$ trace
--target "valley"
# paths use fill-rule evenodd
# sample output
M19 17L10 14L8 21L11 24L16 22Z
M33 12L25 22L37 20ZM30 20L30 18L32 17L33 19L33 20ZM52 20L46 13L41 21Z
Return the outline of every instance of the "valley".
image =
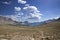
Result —
M19 25L18 26L13 20L11 25L11 21L8 21L8 19L6 24L4 24L4 21L2 25L0 20L0 40L60 40L60 19L57 19L53 21L42 25L34 26L28 26L24 25L26 26L22 25ZM3 20L6 22L6 19ZM14 24L16 24L16 25L12 25Z

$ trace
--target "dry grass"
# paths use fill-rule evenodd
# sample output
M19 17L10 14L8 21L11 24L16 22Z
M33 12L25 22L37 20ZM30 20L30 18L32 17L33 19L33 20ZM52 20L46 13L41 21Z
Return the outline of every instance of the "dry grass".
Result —
M50 23L42 26L38 26L38 27L27 27L25 26L23 27L23 26L14 26L14 25L0 25L0 38L4 38L9 40L14 37L15 35L20 35L20 36L29 36L29 37L32 37L35 38L35 40L40 40L39 38L42 38L42 37L48 37L50 40L60 40L60 22L53 22L53 23ZM41 33L42 31L43 33ZM43 36L42 35L43 34ZM42 39L41 40L42 40Z

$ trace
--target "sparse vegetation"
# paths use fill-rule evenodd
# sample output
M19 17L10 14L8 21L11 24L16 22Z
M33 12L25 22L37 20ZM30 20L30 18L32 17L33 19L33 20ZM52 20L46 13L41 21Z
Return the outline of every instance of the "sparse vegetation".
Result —
M22 40L20 39L25 40L60 40L60 28L59 30L60 26L60 22L53 22L42 26L36 27L26 27L18 26L6 25L0 25L0 39L3 40Z
M52 22L39 26L32 27L28 26L24 26L16 25L7 24L3 24L1 25L0 23L0 40L60 40L60 21L58 20L53 22Z

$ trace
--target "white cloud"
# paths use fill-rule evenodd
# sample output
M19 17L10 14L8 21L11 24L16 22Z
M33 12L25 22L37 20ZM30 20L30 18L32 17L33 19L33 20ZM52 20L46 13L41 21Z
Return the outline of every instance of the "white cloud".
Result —
M23 8L25 10L29 9L30 10L34 10L34 11L38 9L34 6L28 6Z
M29 4L25 4L25 6L29 6Z
M24 21L35 22L39 22L41 18L41 14L42 15L38 9L36 8L38 7L32 6L25 6L25 8L24 6L22 10L20 7L13 7L15 8L15 12L17 12L13 15L10 15L10 16L13 20L20 21Z
M31 6L28 4L25 3L28 3L24 0L18 0L18 3L25 4L25 5L26 6L22 8L20 7L14 7L15 13L16 14L11 15L7 15L7 17L9 17L13 19L13 20L20 21L24 21L35 22L39 22L41 18L41 14L42 15L39 10L38 10L36 6ZM2 2L5 4L9 4L9 2Z
M28 13L30 14L31 18L34 17L35 19L35 17L40 20L41 19L41 15L42 15L38 9L34 6L29 6L22 8L27 11L30 11Z
M36 17L37 19L41 19L41 15L43 14L37 13L33 13L35 14L31 13L32 18L33 17Z
M22 13L16 13L18 14L10 15L5 15L5 17L8 17L15 21L19 21L20 23L21 19L21 16L24 14Z
M11 2L8 2L6 1L1 3L9 5Z
M22 9L19 7L14 7L15 11L20 11Z
M26 4L26 1L22 0L18 0L18 3L25 4Z

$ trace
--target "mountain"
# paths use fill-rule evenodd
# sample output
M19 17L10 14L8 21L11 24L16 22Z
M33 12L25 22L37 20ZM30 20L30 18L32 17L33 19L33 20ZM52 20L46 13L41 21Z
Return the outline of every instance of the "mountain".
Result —
M35 40L40 40L41 38L42 40L46 39L46 40L60 40L60 18L57 19L47 20L42 22L29 23L28 21L25 21L25 22L17 22L17 21L14 21L11 18L8 18L8 17L2 17L2 16L0 16L0 24L3 24L3 26L0 25L0 38L4 38L2 40L8 39L7 40L11 40L11 39L14 40L15 39L18 38L18 39L22 37L22 40L24 40L24 38L26 39L26 37L32 38L31 37L34 38ZM6 25L6 24L12 24L12 25ZM37 26L35 27L35 25L37 25L38 24L39 26ZM12 25L16 24L15 26L12 26ZM30 26L30 25L33 25L33 26ZM16 25L18 25L17 27ZM1 22L3 22L1 23ZM5 24L5 25L4 25ZM22 25L22 26L21 26ZM34 26L34 27L33 27ZM42 38L43 38L43 39Z
M21 26L28 25L28 22L27 21L23 22L19 22L15 21L10 18L4 16L0 16L0 25L16 25Z
M0 25L9 24L15 24L17 23L10 18L1 16L0 17Z
M20 22L16 25L20 25L21 27L21 25L24 26L39 26L47 24L53 22L60 21L60 18L56 19L52 19L40 22L29 23L28 21L22 22Z
M42 30L45 30L50 31L48 30L52 31L50 30L57 32L55 31L59 31L60 29L60 18L57 19L53 22L48 23L43 25L38 26L38 28Z
M60 23L60 18L56 19L52 19L40 22L29 23L31 24L29 25L35 26L39 26L43 25L54 22L59 21Z
M21 26L28 26L29 25L28 21L22 22L15 21L10 18L4 16L0 16L0 25L10 25Z
M30 23L27 21L23 22L19 22L15 21L10 18L2 16L0 16L0 25L9 24L9 25L13 25L24 26L39 26L47 24L52 22L59 21L60 21L60 18L56 19L52 19L41 22L38 22Z

